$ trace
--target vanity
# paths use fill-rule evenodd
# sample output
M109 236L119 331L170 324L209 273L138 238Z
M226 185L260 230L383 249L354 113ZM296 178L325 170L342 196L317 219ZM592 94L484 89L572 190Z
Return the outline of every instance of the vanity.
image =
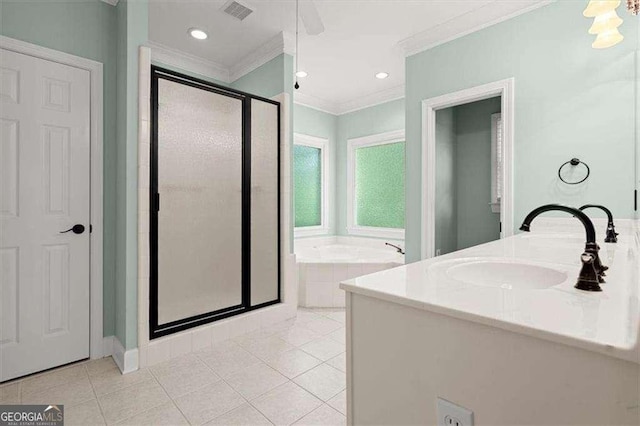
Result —
M436 399L441 398L473 411L475 425L637 425L640 421L640 394L639 309L640 235L636 221L630 220L617 224L620 235L616 244L604 243L605 220L595 220L602 263L609 266L601 292L582 291L574 288L581 267L580 256L585 244L584 229L575 218L541 218L533 224L531 231L456 252L343 282L340 287L347 292L347 399L349 424L436 424Z

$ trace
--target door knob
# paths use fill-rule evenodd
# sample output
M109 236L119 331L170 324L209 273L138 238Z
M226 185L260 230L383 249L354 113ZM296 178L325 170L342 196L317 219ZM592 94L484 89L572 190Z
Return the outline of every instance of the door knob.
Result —
M59 232L62 233L67 233L71 231L76 234L81 234L85 231L85 227L81 224L76 224L71 228L67 230Z

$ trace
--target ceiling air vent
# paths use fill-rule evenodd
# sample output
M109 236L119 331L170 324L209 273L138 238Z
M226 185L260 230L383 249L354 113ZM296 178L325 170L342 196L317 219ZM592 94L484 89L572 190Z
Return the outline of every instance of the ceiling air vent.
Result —
M237 0L229 0L222 8L223 12L241 21L250 15L254 10L246 5L246 3L242 3Z

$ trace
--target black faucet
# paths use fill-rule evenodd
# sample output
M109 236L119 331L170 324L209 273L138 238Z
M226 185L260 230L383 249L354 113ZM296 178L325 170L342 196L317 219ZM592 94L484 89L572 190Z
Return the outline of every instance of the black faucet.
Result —
M585 228L586 237L585 252L581 255L582 267L575 288L586 291L602 291L599 284L605 281L603 278L607 267L602 265L598 255L599 247L596 242L596 233L593 224L587 215L580 210L575 208L558 204L547 204L539 207L530 212L524 220L519 230L530 232L530 224L539 214L549 211L561 211L569 213L579 219Z
M607 215L608 221L605 239L604 241L607 243L617 243L617 237L618 233L616 233L613 220L613 215L609 209L601 205L590 204L586 204L579 208L580 211L584 210L588 208L598 208L604 211Z
M400 247L396 245L386 242L385 241L385 245L395 248L397 252L403 255L405 254L404 250Z

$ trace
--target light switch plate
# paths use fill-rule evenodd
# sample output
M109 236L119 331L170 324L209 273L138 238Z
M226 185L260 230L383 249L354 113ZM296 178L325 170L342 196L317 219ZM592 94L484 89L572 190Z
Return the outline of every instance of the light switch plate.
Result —
M473 412L468 409L441 398L437 398L436 410L437 420L437 426L473 426Z

